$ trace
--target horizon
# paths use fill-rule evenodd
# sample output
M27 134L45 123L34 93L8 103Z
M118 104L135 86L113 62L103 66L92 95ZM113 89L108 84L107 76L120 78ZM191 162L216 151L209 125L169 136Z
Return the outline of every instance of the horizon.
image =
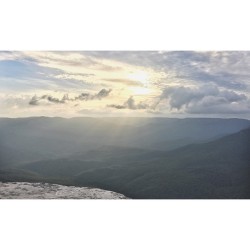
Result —
M202 117L213 118L211 117L250 119L250 52L241 51L97 51L0 51L0 117L25 117L42 116L77 117L81 116L88 117L168 117L177 118L192 117L197 118Z
M111 118L134 119L136 118L141 119L183 119L212 119L231 120L235 119L240 120L249 120L250 122L250 118L231 117L176 117L150 116L152 117L144 116L137 116L139 117L133 116L75 116L71 117L53 116L46 116L40 115L42 116L32 116L14 117L8 117L6 116L0 117L0 119L17 119L36 118L53 118L72 119L86 118L97 119L107 119Z

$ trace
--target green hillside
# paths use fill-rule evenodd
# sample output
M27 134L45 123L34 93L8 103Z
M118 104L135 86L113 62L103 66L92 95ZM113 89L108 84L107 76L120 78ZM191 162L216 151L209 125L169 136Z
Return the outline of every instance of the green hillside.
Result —
M20 166L20 168L31 173L35 174L43 179L67 184L70 183L79 186L89 186L102 188L122 193L129 197L141 199L144 198L154 199L177 198L206 198L210 199L217 198L250 198L249 174L250 166L250 143L250 129L246 129L235 134L207 143L190 145L171 151L164 152L160 151L149 151L131 148L122 148L104 147L81 154L73 155L67 159L63 159L40 161Z

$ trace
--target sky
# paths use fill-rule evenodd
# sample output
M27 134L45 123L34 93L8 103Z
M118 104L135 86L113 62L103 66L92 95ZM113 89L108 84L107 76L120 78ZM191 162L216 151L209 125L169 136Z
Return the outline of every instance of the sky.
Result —
M95 116L164 117L220 117L224 118L231 117L250 119L250 52L238 51L1 51L0 56L0 117L56 116L67 117Z

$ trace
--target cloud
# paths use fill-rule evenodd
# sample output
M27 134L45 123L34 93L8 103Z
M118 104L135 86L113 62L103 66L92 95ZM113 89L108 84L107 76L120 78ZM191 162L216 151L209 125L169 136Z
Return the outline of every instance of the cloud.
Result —
M68 99L72 101L73 100L78 100L85 101L98 99L101 100L101 99L106 97L109 96L109 95L112 90L113 89L103 89L98 92L98 93L93 95L88 93L83 93L73 99Z
M139 86L143 85L139 82L134 80L118 78L103 78L105 79L101 79L104 81L114 83L120 83L130 86Z
M139 65L162 71L166 73L165 83L169 84L174 81L184 86L191 83L196 85L211 84L215 84L219 86L237 90L244 90L249 87L250 73L250 52L248 51L189 51L165 51L161 52L153 51L133 51L121 52L110 51L108 52L86 52L93 57L102 58L111 58L120 61L126 62L133 65Z
M161 100L166 99L170 102L169 103L170 109L182 110L188 113L224 113L246 112L246 110L250 111L249 104L249 100L245 94L241 94L231 90L222 90L215 86L205 85L198 87L193 87L173 86L165 88L165 89L160 97Z
M18 108L16 107L26 108L27 106L28 101L30 100L30 96L26 94L24 96L23 94L13 95L0 94L0 109L11 108Z
M69 102L76 101L85 101L96 100L100 100L108 96L112 90L113 89L101 89L97 94L83 93L73 98L70 98L68 94L64 94L64 96L60 99L51 95L43 95L39 97L35 95L36 96L33 96L29 102L30 105L39 105L41 100L45 100L49 102L49 103L60 104L66 103L68 100Z
M107 105L107 107L109 107L117 109L123 109L140 110L149 109L151 108L150 105L147 104L142 102L136 103L133 97L131 96L126 102L125 101L123 105L110 104L112 105Z
M105 90L107 89L102 89L96 96L95 94L95 98L100 99L108 96L112 90L113 89Z
M51 95L44 95L40 97L37 97L36 95L32 97L29 103L31 105L39 105L39 101L42 100L46 100L51 103L59 104L61 103L65 103L66 99L67 99L67 95L63 95L65 96L61 99L54 97Z
M185 51L180 51L178 52L171 52L165 53L165 60L160 62L165 69L171 69L177 73L175 77L179 82L184 84L190 82L190 81L196 85L213 84L217 85L219 87L224 87L229 89L240 90L246 90L249 85L250 73L249 74L250 62L250 52L234 51L209 51L205 52Z
M43 51L37 52L0 52L0 92L10 96L0 103L5 108L20 107L19 111L27 114L31 112L40 114L41 110L46 114L57 113L56 109L63 109L67 106L62 104L71 103L67 107L73 114L77 110L76 105L81 106L81 101L99 100L110 95L110 88L117 94L112 95L113 100L111 105L106 110L108 116L110 112L123 112L129 114L131 110L141 110L145 113L149 111L156 112L160 111L164 114L169 115L180 112L184 115L197 114L237 114L249 112L250 82L250 51L244 51L136 51L72 51L50 52ZM146 84L130 77L140 71L146 72L149 76ZM133 86L147 87L151 92L147 94L137 94ZM103 111L103 102L93 102L84 105ZM16 96L25 95L29 96L25 100L12 98L11 95ZM28 104L41 107L26 109ZM45 104L61 104L52 107ZM133 96L124 102L124 97ZM61 93L79 93L77 94L65 94ZM82 89L87 91L81 94ZM33 93L38 94L33 97Z
M33 96L29 102L30 105L38 105L38 103L41 98L40 98L35 95L36 96Z

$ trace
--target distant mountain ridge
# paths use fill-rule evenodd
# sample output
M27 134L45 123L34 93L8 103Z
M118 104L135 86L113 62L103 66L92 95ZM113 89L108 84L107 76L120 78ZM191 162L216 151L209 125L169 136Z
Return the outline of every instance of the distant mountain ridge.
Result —
M20 164L15 169L7 168L0 170L0 180L5 181L18 181L22 180L34 182L40 181L68 185L96 187L121 193L131 198L146 199L160 199L175 198L184 199L195 198L199 199L232 198L237 198L241 199L250 198L250 127L237 132L209 142L203 143L195 143L172 150L165 151L116 146L102 146L86 151L75 153L60 159L49 159L33 162Z
M166 151L174 149L190 144L207 142L222 137L226 135L235 133L250 126L250 121L242 119L192 118L181 119L173 118L68 118L30 117L32 118L19 118L15 119L5 118L0 118L0 168L17 166L21 163L26 163L34 161L57 158L63 158L79 152L94 150L103 146L107 146L137 148L148 150L157 150Z

